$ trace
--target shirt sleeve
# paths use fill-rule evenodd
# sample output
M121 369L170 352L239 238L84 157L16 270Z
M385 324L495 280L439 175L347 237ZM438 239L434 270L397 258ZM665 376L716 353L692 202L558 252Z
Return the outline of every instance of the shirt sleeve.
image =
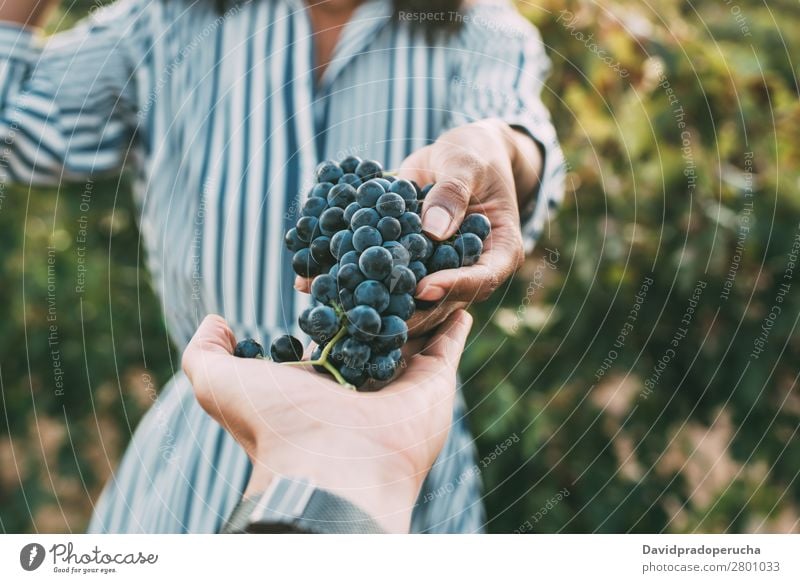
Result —
M0 182L16 182L26 184L57 184L65 180L82 180L97 174L120 171L130 148L136 125L136 91L133 74L135 64L130 53L132 40L143 27L138 0L122 0L116 4L98 11L69 31L55 35L42 43L31 30L9 23L0 23Z
M564 190L565 161L548 111L542 102L540 95L551 66L538 30L515 10L511 4L501 0L495 3L483 2L465 12L457 46L456 62L451 80L451 98L449 104L450 128L488 118L500 118L513 127L526 133L538 144L543 155L543 167L537 191L526 208L521 208L522 229L527 251L532 249L554 210L562 202Z

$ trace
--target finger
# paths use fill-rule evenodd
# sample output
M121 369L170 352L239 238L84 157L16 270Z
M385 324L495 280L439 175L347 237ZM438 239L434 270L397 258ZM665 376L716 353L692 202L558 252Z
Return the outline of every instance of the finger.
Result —
M429 152L429 147L418 150L407 157L402 163L397 172L398 178L415 181L418 185L423 186L435 181L435 175L428 169L427 156Z
M312 280L311 278L304 278L300 276L296 276L294 285L295 289L301 292L306 293L310 293L311 288Z
M191 379L193 374L198 371L204 357L210 355L232 355L236 345L236 338L226 321L221 316L211 314L204 318L185 350L182 359L182 367L187 376Z
M465 310L456 310L442 325L422 349L421 354L427 356L435 358L455 373L459 364L473 321L472 316Z
M479 189L481 182L481 173L482 163L469 154L451 154L443 157L436 170L436 183L426 197L422 220L422 229L436 240L445 240L454 234L463 220L471 198Z
M509 279L520 266L524 257L523 246L518 234L510 231L508 233L494 232L490 235L491 243L476 264L471 266L445 270L428 275L419 282L415 298L427 301L457 301L471 303L488 299L505 281Z
M417 310L413 316L407 322L408 329L410 338L420 336L439 326L452 312L460 308L464 308L468 304L461 302L443 302L430 309L421 310Z

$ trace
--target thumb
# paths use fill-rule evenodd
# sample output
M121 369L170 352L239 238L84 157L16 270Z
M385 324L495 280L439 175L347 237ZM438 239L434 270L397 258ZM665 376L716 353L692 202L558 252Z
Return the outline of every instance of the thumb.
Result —
M209 355L232 355L236 344L236 340L234 334L223 317L216 315L207 315L200 325L183 353L182 362L182 367L187 376L191 380L193 375L198 373L203 363L203 359Z
M473 166L465 162L464 157L457 155L445 155L436 169L436 183L427 195L423 206L422 229L436 240L444 240L455 234L464 217L473 193L478 190L480 178Z

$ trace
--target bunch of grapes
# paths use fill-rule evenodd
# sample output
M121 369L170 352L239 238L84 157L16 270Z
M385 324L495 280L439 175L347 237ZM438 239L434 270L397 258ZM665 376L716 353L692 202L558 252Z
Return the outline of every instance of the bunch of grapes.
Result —
M425 199L433 184L421 188L413 182L385 174L378 162L351 156L339 162L324 161L316 168L316 182L302 208L301 218L285 235L285 245L293 253L292 264L297 275L312 279L311 294L317 305L305 310L298 318L299 327L318 344L309 361L302 361L303 344L292 336L281 336L272 343L270 355L275 362L313 367L320 372L331 374L342 384L348 384L362 390L371 390L370 378L381 383L390 380L402 363L402 348L408 339L407 323L417 308L413 294L419 281L430 273L474 264L481 256L484 241L490 232L490 223L483 214L472 214L466 217L458 233L448 241L438 242L429 239L422 231L420 218ZM243 357L264 357L264 351L256 341L249 339L237 344L235 355Z

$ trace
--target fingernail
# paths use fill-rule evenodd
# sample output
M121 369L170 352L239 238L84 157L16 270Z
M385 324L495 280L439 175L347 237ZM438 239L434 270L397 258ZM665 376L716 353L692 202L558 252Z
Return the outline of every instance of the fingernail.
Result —
M428 301L437 301L441 299L445 296L445 290L440 287L433 285L426 285L416 297L421 300Z
M423 230L440 239L444 238L451 221L451 216L443 207L433 206L425 210L423 221Z

